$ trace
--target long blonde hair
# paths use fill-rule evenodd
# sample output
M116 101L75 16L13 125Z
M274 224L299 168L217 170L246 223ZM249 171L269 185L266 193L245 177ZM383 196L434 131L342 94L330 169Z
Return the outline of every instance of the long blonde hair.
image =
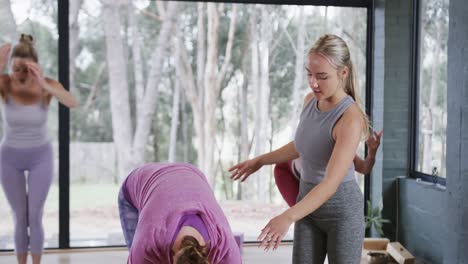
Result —
M307 56L309 56L313 53L319 54L327 58L331 65L338 70L342 69L343 67L347 67L349 72L344 83L344 91L356 102L364 120L363 135L367 138L369 134L370 128L368 116L362 108L361 105L362 100L356 91L357 89L357 81L355 75L355 70L351 58L348 46L345 41L336 35L327 34L320 37L310 49Z

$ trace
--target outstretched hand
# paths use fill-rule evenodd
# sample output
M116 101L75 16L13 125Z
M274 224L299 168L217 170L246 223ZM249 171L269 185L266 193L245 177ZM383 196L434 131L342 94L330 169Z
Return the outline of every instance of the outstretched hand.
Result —
M12 45L8 43L0 47L0 73L2 73L3 72L5 68L8 63L9 55Z
M234 166L229 169L229 172L233 172L230 178L234 180L241 180L241 182L245 181L251 174L255 172L262 167L262 165L258 159L259 158L255 158L253 159L244 161Z
M382 130L379 132L371 131L369 138L367 139L365 143L366 143L368 149L368 153L374 155L375 155L380 145L382 134L383 136L383 130Z
M277 216L270 220L268 224L262 229L262 233L259 235L258 239L260 243L259 247L264 247L266 251L273 247L273 250L276 250L293 222L284 212L283 214Z

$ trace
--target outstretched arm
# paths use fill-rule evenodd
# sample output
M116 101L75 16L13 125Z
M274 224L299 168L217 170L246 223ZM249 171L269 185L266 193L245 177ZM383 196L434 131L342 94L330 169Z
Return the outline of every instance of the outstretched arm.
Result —
M250 175L255 172L264 165L279 163L294 159L300 157L296 149L293 140L291 142L276 150L256 157L250 160L244 161L230 168L228 172L233 172L230 179L237 180L239 179L243 182Z

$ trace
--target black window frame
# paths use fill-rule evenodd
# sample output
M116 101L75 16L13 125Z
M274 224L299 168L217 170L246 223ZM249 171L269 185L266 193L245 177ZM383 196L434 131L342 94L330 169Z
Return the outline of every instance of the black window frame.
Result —
M418 136L419 130L419 100L420 70L421 32L421 19L422 13L421 6L421 0L413 0L412 11L413 16L412 39L412 55L411 80L410 103L409 132L410 151L409 160L409 177L415 179L420 179L425 182L446 186L446 178L425 173L417 170L419 147L419 140Z

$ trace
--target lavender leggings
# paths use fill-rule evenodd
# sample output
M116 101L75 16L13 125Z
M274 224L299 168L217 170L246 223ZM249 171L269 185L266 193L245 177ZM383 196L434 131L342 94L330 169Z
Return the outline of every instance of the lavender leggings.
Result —
M44 240L44 232L42 222L43 210L47 195L52 181L53 171L52 147L50 142L41 146L26 148L16 148L0 144L0 175L1 183L7 199L12 209L15 226L14 232L15 250L17 254L27 253L29 244L31 253L36 254L42 253ZM25 171L29 172L26 185Z

